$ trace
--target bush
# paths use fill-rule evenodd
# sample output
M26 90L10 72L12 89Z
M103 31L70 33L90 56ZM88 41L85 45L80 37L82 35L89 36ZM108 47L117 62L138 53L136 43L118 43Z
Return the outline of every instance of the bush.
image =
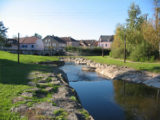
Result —
M124 48L116 48L112 49L112 51L110 52L110 56L116 58L123 58L124 56Z
M92 48L86 48L78 47L74 47L68 46L70 47L66 47L65 50L71 52L76 52L80 54L81 55L88 56L92 55L93 56L97 56L95 55L99 56L102 55L102 48L98 47ZM109 55L110 51L109 49L104 49L104 55Z
M131 51L130 58L134 61L138 61L143 62L149 60L151 56L150 49L150 47L145 43L140 43L142 44L138 44L132 52Z

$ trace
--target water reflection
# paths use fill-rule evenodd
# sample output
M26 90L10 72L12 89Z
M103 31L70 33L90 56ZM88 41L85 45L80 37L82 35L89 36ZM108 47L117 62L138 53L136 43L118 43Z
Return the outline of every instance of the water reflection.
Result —
M159 88L158 90L153 88L147 87L143 85L141 85L119 81L113 81L113 83L115 94L115 99L118 104L120 104L120 106L124 108L125 113L126 117L127 120L160 120L160 108L159 101L160 103L159 96Z
M82 65L66 64L65 66L61 67L67 75L69 80L69 84L76 90L80 98L80 100L84 108L88 110L95 120L160 120L160 90L159 90L142 85L130 83L124 81L120 81L116 80L115 81L104 79L106 78L101 77L94 72L85 72L81 70Z

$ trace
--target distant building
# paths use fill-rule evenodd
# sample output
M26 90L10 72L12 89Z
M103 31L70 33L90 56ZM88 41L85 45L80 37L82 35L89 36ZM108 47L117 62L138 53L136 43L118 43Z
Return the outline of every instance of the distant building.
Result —
M19 40L20 44L20 49L23 50L44 50L44 48L43 44L42 39L40 39L36 37L32 36L34 37L28 37L20 38L20 42Z
M98 46L101 47L108 49L110 49L114 39L114 36L112 35L101 35L99 39Z
M57 50L62 49L64 49L66 46L66 42L63 42L65 41L60 38L55 36L51 36L49 35L47 36L43 39L44 49L48 50L53 49Z
M84 47L93 48L98 46L98 41L94 40L80 40L80 46Z
M18 47L18 41L16 39L8 38L6 41L6 47L10 49L17 49Z
M71 37L61 37L61 39L65 42L67 46L77 47L81 46L80 45L79 41L76 40Z

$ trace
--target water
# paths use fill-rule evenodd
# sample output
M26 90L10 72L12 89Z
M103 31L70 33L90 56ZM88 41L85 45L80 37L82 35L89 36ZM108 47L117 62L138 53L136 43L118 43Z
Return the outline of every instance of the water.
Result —
M152 88L141 85L130 83L125 82L116 80L114 81L106 79L98 75L94 72L85 72L81 70L82 65L75 65L71 63L67 63L62 67L61 68L67 75L68 77L70 86L72 86L77 92L83 107L87 110L88 110L95 120L160 120L160 101L158 91L157 89Z

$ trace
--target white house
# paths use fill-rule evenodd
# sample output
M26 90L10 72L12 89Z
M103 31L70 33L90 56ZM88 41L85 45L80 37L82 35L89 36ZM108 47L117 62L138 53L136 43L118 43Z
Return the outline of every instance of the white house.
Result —
M23 50L44 50L44 46L42 41L43 40L38 38L34 36L32 37L28 37L20 38L20 49Z

